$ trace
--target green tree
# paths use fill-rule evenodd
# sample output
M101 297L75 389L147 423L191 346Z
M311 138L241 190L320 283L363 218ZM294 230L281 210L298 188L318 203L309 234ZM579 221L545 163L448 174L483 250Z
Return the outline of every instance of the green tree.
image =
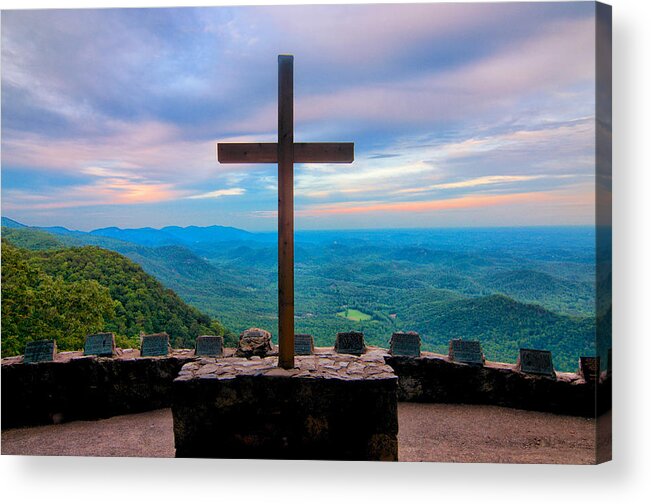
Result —
M114 316L114 303L107 288L92 280L83 280L67 283L60 278L55 278L45 273L29 262L29 254L3 242L2 274L2 356L20 354L27 341L42 339L56 339L58 347L64 350L80 349L87 334L102 330L106 320Z
M227 334L223 326L181 300L174 291L165 288L133 262L117 253L94 247L86 247L31 251L16 247L2 239L2 357L22 353L26 342L36 339L56 339L58 347L63 350L82 349L86 334L102 331L116 332L116 343L121 347L138 346L140 333L169 332L174 347L193 348L196 337L202 334Z

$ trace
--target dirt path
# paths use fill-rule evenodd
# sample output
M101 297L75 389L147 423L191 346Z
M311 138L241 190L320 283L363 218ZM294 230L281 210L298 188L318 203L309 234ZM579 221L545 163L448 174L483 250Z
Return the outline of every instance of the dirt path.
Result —
M594 420L489 406L401 403L399 407L399 457L401 461L547 463L583 464L594 462ZM172 418L169 408L145 413L117 417L96 421L78 421L65 424L6 430L2 432L1 454L46 455L113 456L174 457Z

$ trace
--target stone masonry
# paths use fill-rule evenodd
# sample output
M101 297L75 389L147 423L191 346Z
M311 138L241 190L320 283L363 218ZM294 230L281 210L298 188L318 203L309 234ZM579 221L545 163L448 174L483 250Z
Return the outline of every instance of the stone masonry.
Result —
M22 356L2 359L2 428L53 423L82 419L94 419L152 410L171 406L172 382L184 364L194 359L193 350L175 350L168 356L141 358L138 350L118 349L118 355L110 357L84 356L82 351L57 353L54 361L24 364Z
M82 352L59 352L53 362L24 364L22 355L2 359L2 428L84 419L101 418L171 406L173 382L184 364L193 363L183 376L204 362L196 358L193 350L175 350L167 357L140 357L138 350L118 349L115 357L84 356ZM610 408L612 400L612 377L604 371L597 382L588 383L577 373L556 373L556 380L517 372L515 365L487 361L483 367L451 362L446 356L424 351L419 358L392 356L385 350L369 347L369 353L359 357L337 354L330 348L316 348L316 355L297 358L303 373L316 362L323 364L319 368L324 377L341 377L340 367L344 361L348 362L344 375L359 377L364 376L362 363L373 362L381 356L389 367L382 368L398 376L397 391L398 401L448 403L489 404L594 418ZM258 366L268 367L268 372L274 372L273 357L244 359L233 359L233 349L225 348L225 359L214 360L215 372L204 369L208 376L247 376L249 372L260 373ZM366 372L374 374L378 368L374 365ZM242 364L229 366L234 360Z
M376 349L360 357L338 354L319 349L315 355L296 357L296 369L284 370L277 367L277 357L255 358L248 360L234 358L214 359L206 358L184 365L173 385L173 409L176 457L257 458L356 460L397 460L397 377L384 362L384 352Z
M503 363L486 361L483 367L453 362L446 356L425 351L419 358L386 355L385 360L398 376L398 400L408 402L486 404L594 418L611 408L611 379L604 374L599 383L588 383L577 373L556 372L555 378L518 372L515 365Z

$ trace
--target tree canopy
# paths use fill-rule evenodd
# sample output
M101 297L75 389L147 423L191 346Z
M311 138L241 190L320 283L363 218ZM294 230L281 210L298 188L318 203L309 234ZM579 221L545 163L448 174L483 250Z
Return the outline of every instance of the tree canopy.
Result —
M173 347L193 348L196 337L202 334L225 335L227 344L233 344L234 338L219 322L185 303L171 290L165 288L139 266L119 254L96 247L81 247L33 251L17 247L3 239L2 244L2 356L21 354L27 341L39 339L56 339L58 348L62 350L82 349L86 334L102 331L115 331L119 347L138 346L140 332L150 333L166 331L169 335Z

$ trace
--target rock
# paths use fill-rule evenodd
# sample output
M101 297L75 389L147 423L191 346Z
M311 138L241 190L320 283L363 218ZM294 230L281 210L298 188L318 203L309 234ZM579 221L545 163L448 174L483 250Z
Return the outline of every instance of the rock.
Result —
M251 328L241 332L237 350L236 350L235 354L236 357L243 357L250 358L254 356L266 357L273 349L271 343L271 334L265 330L257 328Z
M300 373L300 369L288 369L288 370L276 367L263 372L264 376L273 377L290 377Z
M203 375L215 373L218 369L218 366L215 364L208 364L199 368L196 372L197 375Z

